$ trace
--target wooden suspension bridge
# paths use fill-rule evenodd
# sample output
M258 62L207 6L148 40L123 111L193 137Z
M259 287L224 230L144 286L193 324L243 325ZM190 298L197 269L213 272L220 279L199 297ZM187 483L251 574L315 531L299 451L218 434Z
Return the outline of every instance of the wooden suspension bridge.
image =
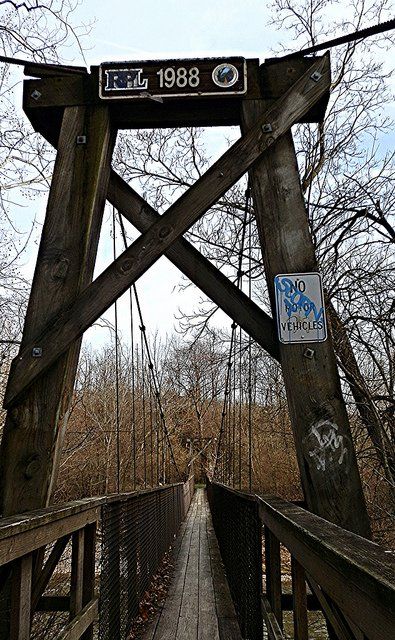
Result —
M58 150L21 348L12 365L5 397L7 416L1 448L2 512L0 527L1 601L0 637L22 640L38 636L34 619L43 612L59 612L65 621L57 637L70 640L79 638L126 639L165 554L173 547L174 573L167 599L149 628L144 631L146 640L222 638L285 639L284 618L292 611L294 639L310 639L310 611L322 611L330 637L342 640L388 640L395 636L395 585L393 556L370 540L370 527L330 337L326 332L325 307L302 194L291 132L292 124L322 120L331 83L329 54L320 57L260 62L241 58L110 63L87 69L29 64L25 67L24 110L34 127ZM56 477L83 332L162 255L166 256L271 356L281 362L305 501L302 505L231 488L224 483L226 472L207 479L207 491L194 491L193 476L176 484L50 506ZM239 125L242 137L160 217L110 166L117 131L122 128ZM273 315L267 315L181 236L248 171ZM142 233L101 275L92 281L103 211L106 199ZM70 577L67 590L47 589L71 544L71 560L63 571ZM285 589L280 575L285 549L290 557L292 584ZM305 312L307 320L291 321L288 311L294 307Z

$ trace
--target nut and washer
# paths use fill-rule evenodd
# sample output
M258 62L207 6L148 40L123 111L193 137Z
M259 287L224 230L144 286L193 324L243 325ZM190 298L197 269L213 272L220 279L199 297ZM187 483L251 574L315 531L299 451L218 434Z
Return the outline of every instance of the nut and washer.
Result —
M36 89L31 93L31 97L35 100L37 101L41 96L42 94Z
M42 348L40 347L33 347L32 350L32 357L37 358L42 357Z
M311 360L314 358L315 352L314 350L310 348L306 348L303 354L306 358Z
M319 71L315 71L310 77L313 81L317 82L321 79L322 75Z
M265 123L267 124L263 124L261 127L263 133L269 133L273 131L272 125L269 123Z
M87 137L84 135L80 135L76 137L76 143L77 145L81 145L86 144L87 140Z

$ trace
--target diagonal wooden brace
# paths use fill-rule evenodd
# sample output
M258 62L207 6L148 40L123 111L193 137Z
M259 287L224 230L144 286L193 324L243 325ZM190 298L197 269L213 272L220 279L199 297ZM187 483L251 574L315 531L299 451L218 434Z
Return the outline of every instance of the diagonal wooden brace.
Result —
M273 319L267 314L234 284L190 243L185 238L178 238L165 253L166 257L216 304L273 357L279 360L279 349L276 329ZM142 233L149 229L161 216L131 187L117 173L112 170L107 197L110 203L117 208L120 213Z
M163 216L143 234L96 279L78 297L60 316L50 319L46 330L14 359L3 404L7 408L13 404L24 390L64 352L91 324L97 320L120 295L134 282L184 233L232 186L236 183L247 170L318 101L330 87L330 72L329 57L325 56L314 62L308 70L281 99L275 102L251 128L234 144L223 155L198 181L171 206ZM40 347L42 356L38 358L32 357L33 347Z

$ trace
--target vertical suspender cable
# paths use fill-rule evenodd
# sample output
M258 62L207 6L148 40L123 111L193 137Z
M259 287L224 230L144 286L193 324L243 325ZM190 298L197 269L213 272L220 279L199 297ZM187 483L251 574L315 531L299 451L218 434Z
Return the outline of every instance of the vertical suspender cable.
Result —
M118 312L117 301L115 301L114 308L114 319L115 341L115 404L116 412L115 410L116 418L116 488L118 494L120 491L120 413L119 390L119 355L118 332ZM116 236L115 213L115 208L113 207L112 211L113 233L113 251L114 261L116 258Z

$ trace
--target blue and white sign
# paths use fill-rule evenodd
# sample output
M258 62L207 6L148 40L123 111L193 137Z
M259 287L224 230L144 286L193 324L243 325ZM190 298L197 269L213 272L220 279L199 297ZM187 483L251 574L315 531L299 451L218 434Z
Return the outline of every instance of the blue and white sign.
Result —
M274 278L275 289L278 333L280 342L288 344L293 343L318 342L326 341L327 336L327 328L321 275L317 273L295 273L291 274L279 274Z

